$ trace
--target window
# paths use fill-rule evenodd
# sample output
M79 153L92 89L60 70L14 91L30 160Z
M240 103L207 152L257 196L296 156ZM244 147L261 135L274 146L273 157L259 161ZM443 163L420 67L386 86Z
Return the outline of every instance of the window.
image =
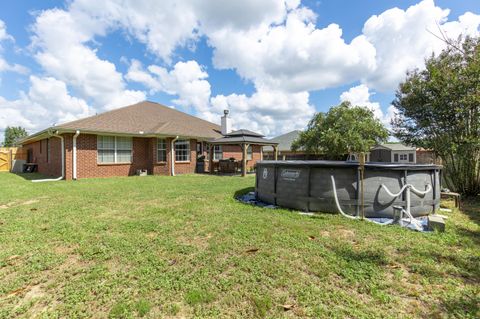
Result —
M400 161L407 161L407 154L400 154Z
M129 137L100 136L99 136L97 140L98 162L101 163L132 163L132 139Z
M132 139L128 137L116 137L116 162L119 163L131 163L132 161Z
M190 161L190 141L188 140L177 140L175 143L175 161L180 162L186 162Z
M223 158L223 153L222 146L220 145L215 145L214 148L214 155L213 159L216 160L222 160Z
M197 142L196 147L197 156L201 155L203 152L203 143L201 142Z
M409 156L409 162L414 162L414 154L410 153Z
M394 154L394 162L398 162L398 154Z
M157 142L157 162L166 162L167 158L167 147L166 140L164 139L158 139Z
M247 160L252 160L252 158L253 150L251 144L247 149Z

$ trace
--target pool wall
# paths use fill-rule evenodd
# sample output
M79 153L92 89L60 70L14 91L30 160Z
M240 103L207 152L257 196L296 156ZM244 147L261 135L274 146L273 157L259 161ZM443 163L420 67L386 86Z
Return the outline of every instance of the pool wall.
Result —
M338 209L335 203L332 181L333 175L340 206L344 212L351 215L360 215L361 208L360 171L360 165L355 162L325 161L261 161L257 163L256 178L256 193L258 200L283 207L305 211L338 213ZM381 186L383 184L393 193L397 193L406 183L411 184L421 192L431 188L427 194L420 196L411 191L411 214L416 217L430 214L439 208L441 183L440 176L441 166L433 165L366 163L364 174L364 205L365 217L393 217L393 206L406 206L405 192L393 199Z

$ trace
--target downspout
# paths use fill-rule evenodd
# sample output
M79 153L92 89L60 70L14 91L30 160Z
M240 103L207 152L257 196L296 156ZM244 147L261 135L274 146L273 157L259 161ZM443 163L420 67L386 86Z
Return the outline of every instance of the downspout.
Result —
M80 134L80 132L78 129L73 137L73 156L72 154L73 162L72 168L73 174L73 180L76 180L77 178L77 138Z
M59 135L58 136L58 131L54 131L56 132L51 135L52 136L60 138L61 142L61 159L62 167L61 172L62 172L60 177L51 179L46 179L32 180L32 182L39 182L58 181L64 179L65 175L65 165L64 161L65 157L64 138L63 136Z
M175 176L175 150L174 145L175 147L175 143L179 138L179 136L176 136L171 142L171 176Z

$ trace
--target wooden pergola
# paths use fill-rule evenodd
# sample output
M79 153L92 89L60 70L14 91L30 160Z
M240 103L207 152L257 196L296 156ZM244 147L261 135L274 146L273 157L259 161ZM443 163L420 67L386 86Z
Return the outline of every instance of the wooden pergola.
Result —
M277 160L278 156L278 148L277 150L278 143L265 139L263 135L247 130L242 129L227 134L222 137L208 142L210 146L209 162L210 172L213 173L213 160L214 146L219 145L239 145L242 150L242 176L246 176L247 168L247 151L249 147L254 145L265 146L272 146L274 151L274 160Z

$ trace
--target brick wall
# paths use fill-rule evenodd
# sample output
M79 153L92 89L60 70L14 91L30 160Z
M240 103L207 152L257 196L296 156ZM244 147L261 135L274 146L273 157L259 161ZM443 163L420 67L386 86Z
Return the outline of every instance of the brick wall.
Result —
M132 163L120 164L103 164L97 163L97 135L87 134L80 134L77 139L77 178L124 176L135 175L137 169L147 169L149 174L160 175L170 175L171 171L171 159L172 153L171 144L172 138L166 138L167 150L167 162L157 162L157 138L144 138L134 137L132 140ZM25 150L32 149L32 160L38 164L38 171L43 174L49 176L61 176L61 146L60 139L56 137L49 138L50 148L50 157L47 163L47 144L46 139L25 145ZM190 162L175 162L175 174L190 174L195 172L197 155L196 150L197 139L190 139ZM65 150L65 178L70 181L73 177L73 134L64 134ZM223 145L223 158L226 159L232 157L240 161L242 157L242 151L240 145ZM257 161L261 160L261 146L253 146L252 160L247 160L247 168L252 169ZM208 161L206 161L206 167L208 170ZM40 143L42 147L40 151ZM205 147L203 154L205 154Z
M157 145L157 139L155 138L150 139L149 147L151 155L152 162L151 163L151 168L149 173L156 175L170 175L171 170L170 166L171 150L171 138L166 138L166 148L167 146L166 157L167 161L163 162L159 162L157 156L158 158Z
M26 144L23 146L27 153L30 151L31 153L31 161L38 164L38 172L44 175L48 176L57 177L61 176L61 143L60 138L56 137L50 137L52 138L40 140L32 143ZM47 147L50 148L49 156L47 157L48 152Z
M101 177L124 176L135 175L137 169L148 169L150 174L152 170L151 161L148 160L152 158L151 149L151 139L134 137L132 140L132 163L120 164L112 164L108 163L102 164L97 162L97 136L88 134L80 134L77 139L77 177L80 178ZM67 177L71 178L71 174Z
M237 160L241 161L242 157L242 149L240 145L223 145L222 148L223 154L223 158L225 159L234 158ZM252 148L252 158L251 160L247 160L247 169L251 169L255 166L256 162L261 160L261 146L257 145L253 145Z

